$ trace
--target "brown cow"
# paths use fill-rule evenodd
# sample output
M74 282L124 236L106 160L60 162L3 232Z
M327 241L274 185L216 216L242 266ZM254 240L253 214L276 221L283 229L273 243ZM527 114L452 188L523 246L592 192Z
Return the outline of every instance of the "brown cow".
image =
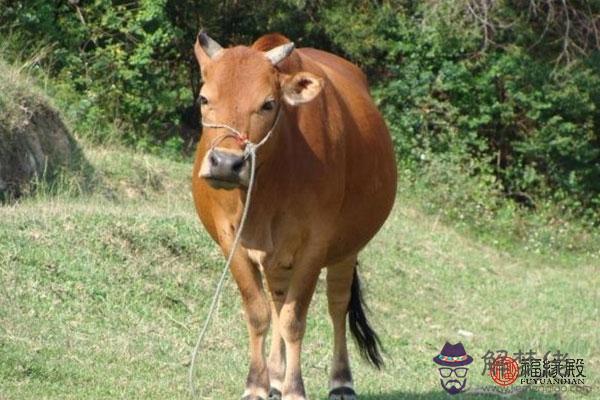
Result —
M233 257L231 271L242 296L250 341L250 367L243 400L272 399L297 400L306 398L301 371L301 344L305 332L307 312L321 269L327 268L327 296L334 332L334 351L330 377L330 399L355 399L346 341L346 317L362 354L378 368L382 363L377 336L365 318L356 268L358 253L377 232L390 212L396 194L396 169L391 140L383 119L370 96L365 76L356 66L337 56L311 48L295 49L288 39L278 34L264 35L250 47L240 46L224 49L202 32L194 46L204 83L199 96L204 127L197 149L193 175L193 197L202 223L225 255L229 254L244 205L250 166L245 148L247 141L259 144L271 130L270 138L256 152L256 182L240 245ZM273 321L272 341L268 360L263 351L271 317Z

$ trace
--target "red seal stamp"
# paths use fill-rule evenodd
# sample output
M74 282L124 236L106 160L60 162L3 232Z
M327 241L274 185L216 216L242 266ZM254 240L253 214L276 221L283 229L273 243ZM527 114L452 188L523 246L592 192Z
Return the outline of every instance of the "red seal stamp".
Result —
M495 383L501 386L508 386L515 382L519 375L519 366L516 360L510 357L499 357L495 359L490 368L490 375Z

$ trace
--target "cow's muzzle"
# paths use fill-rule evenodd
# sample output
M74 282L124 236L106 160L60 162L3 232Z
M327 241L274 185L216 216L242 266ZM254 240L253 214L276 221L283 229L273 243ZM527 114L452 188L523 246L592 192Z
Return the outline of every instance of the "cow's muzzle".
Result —
M243 152L220 148L213 148L208 151L204 158L199 175L203 178L215 189L233 189L240 186L247 186L249 179L249 161Z

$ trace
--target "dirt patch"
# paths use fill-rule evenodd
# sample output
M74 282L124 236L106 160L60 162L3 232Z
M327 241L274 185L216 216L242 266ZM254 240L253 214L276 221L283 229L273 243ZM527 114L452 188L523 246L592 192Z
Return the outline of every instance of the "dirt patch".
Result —
M70 169L80 164L84 160L77 144L57 112L48 105L41 103L28 106L21 103L19 106L21 111L19 121L11 123L0 123L0 199L19 197L31 191L37 181L52 179L58 173L66 169Z

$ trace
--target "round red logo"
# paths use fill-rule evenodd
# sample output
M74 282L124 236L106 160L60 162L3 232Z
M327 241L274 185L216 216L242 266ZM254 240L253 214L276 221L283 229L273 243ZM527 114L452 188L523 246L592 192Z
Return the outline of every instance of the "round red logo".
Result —
M496 383L501 386L508 386L515 382L518 377L519 373L519 366L516 360L510 357L499 357L495 359L490 368L490 375L494 381Z

